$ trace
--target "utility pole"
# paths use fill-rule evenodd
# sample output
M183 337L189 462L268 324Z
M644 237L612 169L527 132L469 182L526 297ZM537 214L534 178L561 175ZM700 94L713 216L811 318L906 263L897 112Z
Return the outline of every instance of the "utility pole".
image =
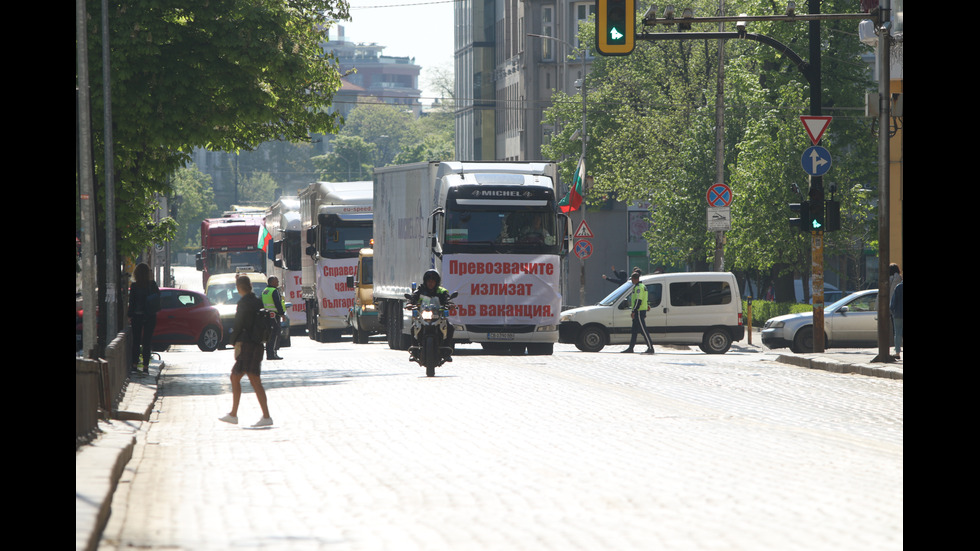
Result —
M824 263L823 259L824 229L822 223L819 227L811 227L811 272L813 292L812 298L813 310L813 353L821 353L825 351L824 332ZM819 19L814 19L809 22L809 46L810 68L812 79L810 83L810 116L822 116L822 103L820 33L821 28ZM823 223L824 199L822 176L810 176L809 198L811 207L820 213L819 218ZM820 15L820 1L810 1L809 6L809 15Z

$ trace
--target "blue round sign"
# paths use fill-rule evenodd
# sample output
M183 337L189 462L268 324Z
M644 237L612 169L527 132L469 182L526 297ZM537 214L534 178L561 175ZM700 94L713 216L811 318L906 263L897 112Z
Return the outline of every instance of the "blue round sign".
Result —
M820 146L811 146L804 151L801 161L804 171L811 176L821 176L828 172L831 166L831 156L828 150Z

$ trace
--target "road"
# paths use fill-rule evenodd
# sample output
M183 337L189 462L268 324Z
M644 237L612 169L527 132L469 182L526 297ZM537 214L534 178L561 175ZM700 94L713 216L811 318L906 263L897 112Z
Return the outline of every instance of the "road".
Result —
M431 379L402 352L389 350L382 342L317 344L301 336L280 353L287 359L262 365L274 425L271 429L244 429L261 416L247 383L239 414L243 426L227 425L216 420L230 408L230 350L206 353L184 346L165 353L156 414L144 430L115 497L101 549L316 549L345 550L649 549L684 550L901 549L903 545L903 382L802 369L769 361L755 350L737 346L725 356L709 356L694 350L659 347L655 356L617 354L618 347L590 355L560 344L554 356L490 356L467 345Z

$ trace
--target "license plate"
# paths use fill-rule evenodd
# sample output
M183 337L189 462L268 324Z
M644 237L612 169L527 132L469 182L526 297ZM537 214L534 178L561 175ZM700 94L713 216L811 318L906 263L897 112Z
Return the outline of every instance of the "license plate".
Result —
M516 334L510 333L488 333L488 340L514 340Z

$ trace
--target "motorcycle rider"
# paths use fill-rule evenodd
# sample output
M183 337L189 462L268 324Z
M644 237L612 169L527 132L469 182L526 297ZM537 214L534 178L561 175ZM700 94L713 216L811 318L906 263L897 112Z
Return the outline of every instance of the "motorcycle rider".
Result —
M434 298L438 298L441 306L446 307L450 305L450 295L447 289L441 287L441 276L437 270L433 268L426 271L423 276L422 283L413 293L409 301L411 305L418 305L422 296ZM447 323L447 331L445 345L452 348L454 330L452 324ZM452 361L450 353L446 352L443 357L448 363ZM413 333L413 344L418 347L419 344Z

